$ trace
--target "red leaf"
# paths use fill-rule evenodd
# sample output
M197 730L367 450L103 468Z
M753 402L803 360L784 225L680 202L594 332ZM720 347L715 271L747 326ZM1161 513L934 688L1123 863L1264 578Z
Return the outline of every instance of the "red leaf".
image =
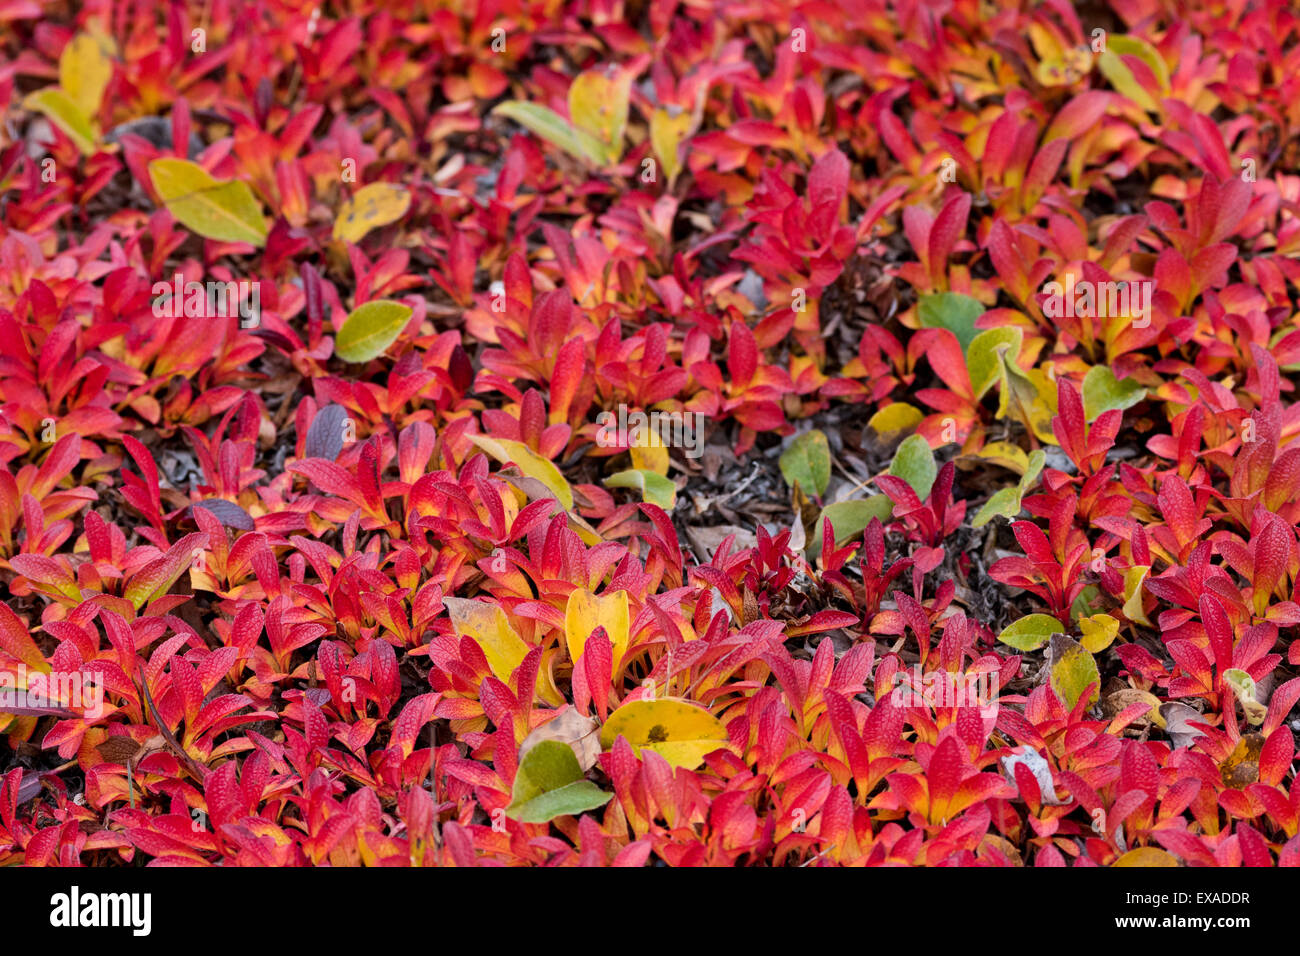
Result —
M33 670L45 673L49 673L49 668L42 653L31 638L25 623L5 604L0 602L0 648Z
M743 321L737 320L732 323L730 330L729 353L728 367L733 381L733 389L737 392L743 391L753 379L758 365L758 353L756 343L751 331Z

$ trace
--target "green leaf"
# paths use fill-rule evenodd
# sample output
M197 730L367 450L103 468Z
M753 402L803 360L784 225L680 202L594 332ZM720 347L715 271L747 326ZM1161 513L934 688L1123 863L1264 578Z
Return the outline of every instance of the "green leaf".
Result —
M1085 417L1088 422L1094 422L1098 416L1108 411L1127 409L1142 401L1147 396L1147 390L1132 379L1117 380L1109 367L1105 365L1099 365L1091 368L1084 377L1082 392Z
M1070 615L1072 619L1077 620L1082 617L1091 615L1097 611L1100 606L1100 591L1096 585L1089 584L1085 586L1073 603L1071 607Z
M226 242L244 242L260 247L264 244L269 231L260 207L248 184L240 180L218 181L195 162L169 157L152 160L148 167L154 189L173 216L192 231L206 238Z
M922 326L928 328L945 328L954 333L964 352L968 352L970 346L978 333L974 323L986 310L983 304L973 297L960 293L944 292L920 297L918 304L918 316Z
M643 500L657 505L667 511L671 511L676 505L676 486L670 479L653 471L642 469L628 469L615 474L604 480L605 487L629 488L641 491Z
M525 756L518 767L512 791L512 803L524 803L544 793L559 789L584 777L577 757L570 747L558 741L544 740L535 745Z
M382 354L396 340L412 315L412 307L390 300L375 300L361 305L350 313L336 338L335 353L342 360L353 363L363 363L371 360Z
M1013 486L997 490L980 509L971 523L973 528L980 528L997 516L1012 518L1016 517L1021 509L1021 495L1018 487Z
M923 502L928 496L938 471L932 450L927 440L919 435L911 435L901 443L889 468L889 474L904 479L913 489Z
M545 823L559 816L576 815L602 806L613 797L584 778L579 762L571 747L557 740L543 740L527 751L518 767L512 792L512 800L506 811L506 816L524 823L535 824Z
M967 353L967 367L974 396L978 400L1004 375L998 350L1006 351L1011 362L1018 358L1023 339L1023 332L1017 327L1005 326L980 332L972 341Z
M997 490L981 508L972 522L972 527L981 527L994 517L999 515L1010 519L1016 517L1021 509L1023 496L1034 484L1045 463L1045 454L1041 449L1037 449L1028 456L1025 471L1017 485Z
M1057 619L1049 615L1037 613L1020 618L1004 629L998 637L999 641L1019 650L1027 652L1037 650L1046 644L1054 633L1063 633L1065 628Z
M815 492L819 496L824 495L830 480L831 468L831 459L827 437L822 431L814 429L797 436L779 458L779 465L786 482L792 487L797 481L803 489Z
M1268 708L1259 701L1256 682L1245 670L1238 668L1231 668L1224 671L1224 678L1236 696L1241 705L1249 723L1253 726L1260 726L1266 718Z
M1061 633L1051 637L1050 648L1051 660L1050 683L1053 690L1068 710L1073 710L1082 695L1092 685L1091 703L1099 698L1100 678L1095 658L1079 643Z
M1028 455L1027 467L1019 482L1019 488L1022 495L1032 488L1045 464L1046 454L1042 449L1036 449Z
M839 502L826 506L817 520L816 531L807 551L812 554L819 554L822 547L823 520L828 518L832 521L837 545L861 535L874 517L886 523L892 515L893 503L889 498L881 493L864 499L857 499Z
M1253 699L1256 695L1256 683L1244 669L1238 668L1231 668L1224 671L1224 678L1238 697L1248 696Z
M69 96L57 87L47 87L27 96L23 103L25 109L39 111L68 136L84 155L92 155L96 149L96 135L90 120L77 106Z
M598 139L572 125L556 112L544 106L524 101L508 101L497 106L492 112L500 114L524 127L531 132L573 155L594 165L600 165L606 154L606 148Z
M609 802L613 794L602 790L590 781L582 780L541 795L519 806L512 805L514 812L507 808L507 815L523 823L532 824L544 823L561 816L574 816L600 807Z

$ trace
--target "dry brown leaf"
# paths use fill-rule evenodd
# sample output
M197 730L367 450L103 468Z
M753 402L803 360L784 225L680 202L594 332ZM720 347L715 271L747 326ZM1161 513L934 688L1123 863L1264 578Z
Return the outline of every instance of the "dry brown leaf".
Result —
M686 533L697 556L702 563L709 562L721 541L729 535L735 535L732 551L734 552L756 546L756 539L753 533L740 526L726 524L704 527L686 526Z
M520 745L519 758L521 762L526 754L539 743L549 740L567 744L574 752L584 773L594 766L600 752L599 735L599 724L594 719L583 716L573 706L568 706L555 717L531 731Z
M1166 724L1166 730L1176 749L1189 746L1198 738L1206 735L1198 728L1190 726L1190 722L1205 722L1205 716L1185 704L1169 701L1161 706L1160 713Z
M95 748L100 755L106 762L124 765L131 760L143 749L143 745L126 735L118 735L109 737Z
M1163 719L1159 713L1160 701L1149 692L1130 687L1125 687L1106 695L1103 701L1103 713L1109 720L1134 703L1143 703L1148 705L1150 709L1146 714L1137 718L1132 724L1139 725L1154 721L1158 725L1163 725Z

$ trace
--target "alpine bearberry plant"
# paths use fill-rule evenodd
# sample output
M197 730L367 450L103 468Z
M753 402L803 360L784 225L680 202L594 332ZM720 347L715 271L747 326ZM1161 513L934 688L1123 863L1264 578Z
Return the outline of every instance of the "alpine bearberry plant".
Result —
M1293 766L1300 680L1300 69L1300 14L1289 1L1072 3L534 0L48 4L0 0L0 857L0 865L1300 866L1300 792Z

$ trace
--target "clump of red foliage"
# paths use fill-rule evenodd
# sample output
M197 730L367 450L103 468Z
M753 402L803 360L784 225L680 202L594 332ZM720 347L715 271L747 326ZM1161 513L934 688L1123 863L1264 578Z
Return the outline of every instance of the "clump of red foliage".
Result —
M1114 2L1107 71L1070 3L892 3L461 0L334 5L92 2L64 23L21 1L1 3L0 100L10 118L0 148L0 671L97 674L106 706L0 709L0 864L415 864L1110 865L1136 850L1196 866L1300 863L1300 794L1291 767L1300 657L1300 410L1289 375L1300 367L1300 115L1300 16L1286 0L1241 5ZM997 627L956 601L954 537L987 491L947 462L924 501L897 477L880 480L894 517L806 555L782 533L690 563L668 512L574 472L574 462L621 452L595 444L597 414L619 407L702 412L741 456L837 404L865 404L864 415L910 398L929 410L916 427L937 448L975 456L995 434L1028 450L1059 444L987 572L1023 610L1051 614L1076 634L1081 610L1121 624L1094 685L1062 695L1039 650L1010 655ZM602 808L532 824L507 815L525 736L567 707L598 720L657 691L711 712L728 738L693 767L617 739L587 774L613 796ZM609 163L587 163L491 113L507 97L563 109L574 76L612 66L632 79L626 139ZM27 95L57 81L59 54L93 22L117 50L97 128L158 116L163 136L125 135L87 151L23 106ZM158 202L145 169L158 156L192 157L217 178L247 182L272 224L263 247L198 238ZM1017 328L1022 405L1045 404L1050 426L994 411L950 329L921 329L916 296L968 294L986 307L978 328ZM1040 288L1066 269L1095 280L1154 279L1150 323L1045 316ZM176 272L261 282L261 324L158 316L150 286ZM373 362L339 361L333 342L351 308L387 297L416 309L400 338ZM359 185L385 180L411 191L403 218L352 243L331 236L340 205ZM565 607L576 590L628 596L626 647L598 629L577 661L566 642ZM902 672L991 675L996 707L898 703ZM490 601L526 647L517 663L452 624L456 599ZM571 509L474 441L517 441L573 478ZM642 177L655 111L687 117L675 176ZM1085 415L1085 375L1097 366L1146 390L1141 403ZM850 355L827 344L833 322L862 302L878 304Z

